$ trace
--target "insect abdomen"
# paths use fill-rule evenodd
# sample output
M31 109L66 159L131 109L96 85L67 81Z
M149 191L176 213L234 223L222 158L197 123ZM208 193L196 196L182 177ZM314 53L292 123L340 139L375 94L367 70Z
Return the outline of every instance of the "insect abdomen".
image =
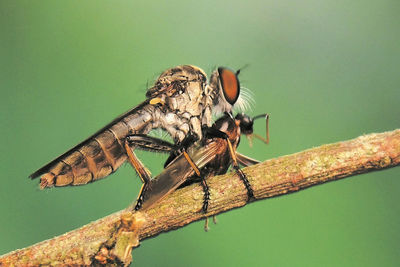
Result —
M86 184L109 175L117 169L127 159L124 148L123 143L129 132L127 124L121 121L104 131L92 137L82 144L76 147L64 156L57 160L41 177L41 188L56 186L77 185Z
M155 108L145 102L144 103L124 114L119 117L90 137L30 175L32 179L41 176L40 188L56 186L77 185L86 184L104 177L115 171L127 158L124 146L125 139L128 135L138 133L147 134L151 129L153 119L151 115Z

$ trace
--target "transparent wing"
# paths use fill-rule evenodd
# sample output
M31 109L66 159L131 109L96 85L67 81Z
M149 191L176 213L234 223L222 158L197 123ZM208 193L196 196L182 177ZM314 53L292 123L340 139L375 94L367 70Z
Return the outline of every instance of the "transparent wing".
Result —
M148 188L144 194L144 201L141 209L147 209L164 198L179 187L183 183L189 178L195 174L194 170L186 159L183 154L181 154L173 160L161 173L152 179L148 186ZM188 153L190 157L193 161L200 169L210 162L216 159L216 152L218 147L216 142L210 142L207 146L199 147L189 150Z
M137 106L122 114L106 125L99 130L95 133L67 151L53 160L48 163L33 173L28 176L33 179L47 172L53 167L61 160L65 158L67 156L71 154L78 149L86 145L91 141L93 140L93 138L102 133L108 129L113 125L117 123L123 119L125 117L136 112L141 109L143 109L144 106L148 104L149 100L148 99L143 102Z
M237 159L239 163L240 164L246 167L249 166L260 163L260 161L253 159L240 153L236 152Z

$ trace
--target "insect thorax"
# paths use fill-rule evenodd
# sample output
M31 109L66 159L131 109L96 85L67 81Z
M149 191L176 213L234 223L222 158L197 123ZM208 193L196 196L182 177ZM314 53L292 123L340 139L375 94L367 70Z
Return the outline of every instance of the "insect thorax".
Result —
M153 119L153 123L152 128L161 128L167 131L171 135L175 142L181 141L189 134L195 134L201 139L202 133L201 129L203 125L211 126L212 119L213 95L212 97L213 90L211 90L207 84L207 77L203 70L197 67L188 65L184 65L169 69L162 73L155 83L155 86L149 89L146 96L150 98L150 102L154 108L151 112Z

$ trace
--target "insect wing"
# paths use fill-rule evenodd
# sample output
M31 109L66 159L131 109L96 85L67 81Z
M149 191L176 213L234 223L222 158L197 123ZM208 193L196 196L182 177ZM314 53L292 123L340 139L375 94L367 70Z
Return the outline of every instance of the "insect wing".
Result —
M183 154L181 154L171 162L160 174L150 181L148 188L144 194L144 201L141 210L148 209L174 191L189 178L195 174L195 172ZM215 159L215 152L217 149L217 143L213 142L206 146L189 149L188 153L190 157L196 165L200 169L206 165L206 164Z
M184 65L169 69L162 73L156 81L154 86L148 90L146 95L147 99L141 104L120 116L88 138L39 169L30 175L31 179L41 176L41 188L47 187L86 184L107 176L117 170L127 158L124 143L126 137L131 134L146 134L154 128L164 128L175 139L183 139L185 131L170 123L181 125L188 120L182 114L189 114L196 118L200 114L212 115L203 111L204 104L212 105L209 103L202 103L204 87L207 83L206 75L203 70L194 66ZM190 121L192 131L201 135L200 123L205 119L201 117ZM161 109L158 106L166 104L165 108ZM179 105L187 102L187 105ZM208 121L207 116L204 121Z
M253 159L240 153L236 152L237 161L242 165L245 167L260 163L260 161Z
M134 113L143 108L143 106L147 105L149 101L145 99L145 101L128 111L122 114L116 118L108 124L86 139L56 158L36 171L30 175L28 176L33 179L47 172L56 164L61 160L63 159L77 150L88 144L94 138L98 135L102 133L113 126L115 124L121 121L125 117L129 115Z

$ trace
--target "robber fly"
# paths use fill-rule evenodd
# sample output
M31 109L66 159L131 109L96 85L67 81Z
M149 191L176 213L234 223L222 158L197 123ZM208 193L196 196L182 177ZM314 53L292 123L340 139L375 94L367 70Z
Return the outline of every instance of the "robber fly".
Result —
M254 135L267 143L269 142L268 120L269 116L264 114L252 118L242 113L233 117L231 113L224 113L226 114L215 122L212 128L208 129L205 133L201 142L191 145L184 151L177 154L177 146L167 142L153 137L137 135L128 139L129 143L136 146L141 149L160 152L169 152L171 154L162 173L152 179L149 174L133 152L129 154L129 159L131 163L143 180L147 182L147 186L141 191L135 206L135 210L143 209L148 209L182 185L200 179L204 192L204 200L202 210L207 212L210 195L208 186L206 182L207 177L226 173L231 165L246 187L249 201L254 197L253 190L246 176L238 165L249 166L260 162L250 158L241 154L236 151L240 141L240 135L244 134L250 137L253 133L253 124L255 119L265 117L267 128L267 137L263 138L258 135Z
M202 134L204 129L211 126L212 112L231 112L233 105L238 102L240 91L240 85L237 76L239 72L234 72L226 68L221 67L214 71L208 82L205 72L197 67L189 65L181 65L167 70L160 75L153 86L147 90L145 101L117 118L88 138L30 175L31 179L41 176L40 188L56 186L79 185L86 184L107 176L114 172L127 160L129 151L133 149L127 139L139 134L147 134L153 129L160 128L169 133L175 144L181 147L186 144L202 139Z

